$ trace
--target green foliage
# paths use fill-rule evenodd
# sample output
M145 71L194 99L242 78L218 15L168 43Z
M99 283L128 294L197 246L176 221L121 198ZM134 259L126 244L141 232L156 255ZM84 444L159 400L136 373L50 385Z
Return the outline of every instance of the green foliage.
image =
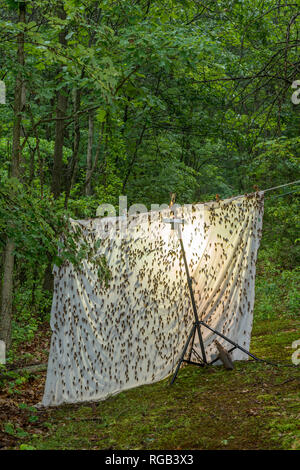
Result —
M277 265L269 261L268 254L264 253L265 257L260 256L260 264L263 265L256 279L256 295L255 314L258 318L267 319L274 319L283 316L294 318L299 317L300 299L299 293L300 273L299 267L292 270L283 270Z
M25 431L21 428L17 426L14 426L12 423L8 422L4 424L4 432L5 432L10 435L14 436L18 438L24 438L29 436L29 433Z
M35 447L27 444L21 444L20 446L20 450L36 450Z

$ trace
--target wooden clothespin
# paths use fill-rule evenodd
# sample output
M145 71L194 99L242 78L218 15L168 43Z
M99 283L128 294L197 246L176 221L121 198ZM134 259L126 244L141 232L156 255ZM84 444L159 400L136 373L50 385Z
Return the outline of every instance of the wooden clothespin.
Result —
M257 185L253 185L253 189L257 192L259 191L259 189Z
M171 197L170 201L169 208L171 208L175 202L176 197L176 193L174 193L170 192L170 199Z
M220 200L219 194L216 194L215 198L217 202L218 204Z

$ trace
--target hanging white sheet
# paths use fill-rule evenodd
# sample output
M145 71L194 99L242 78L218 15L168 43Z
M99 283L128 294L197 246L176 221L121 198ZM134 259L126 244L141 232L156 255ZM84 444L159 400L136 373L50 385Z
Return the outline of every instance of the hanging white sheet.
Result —
M99 279L98 270L91 261L84 260L79 271L69 262L54 268L54 293L51 317L52 336L45 390L42 404L46 406L100 400L126 389L159 381L172 373L180 356L194 320L181 251L177 231L161 220L170 216L170 209L124 217L71 221L73 228L81 227L83 239L93 247L97 257L105 255L111 275L107 285ZM218 202L185 206L177 209L176 217L183 217L182 237L192 278L199 318L245 348L249 350L254 299L255 266L261 235L263 211L263 192ZM217 337L206 328L202 328L207 359L215 359L217 352L214 341ZM233 360L247 359L247 355L237 349L232 354ZM197 353L201 356L198 336L196 334L194 347ZM228 348L230 344L218 337L219 342ZM190 359L198 360L194 352Z

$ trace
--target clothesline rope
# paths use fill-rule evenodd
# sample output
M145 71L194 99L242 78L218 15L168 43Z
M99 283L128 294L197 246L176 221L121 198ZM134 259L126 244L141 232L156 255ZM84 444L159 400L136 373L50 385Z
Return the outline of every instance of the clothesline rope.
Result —
M269 191L274 190L285 187L291 185L300 184L300 180L298 180L293 182L287 183L270 188L263 190L259 190L255 192L248 194L254 194L257 192L259 192L264 193ZM232 200L239 198L244 197L246 193L241 195L240 195L230 198Z
M263 190L263 192L265 192L281 188L287 186L295 184L299 184L300 182L300 180L299 180L292 182L281 185Z

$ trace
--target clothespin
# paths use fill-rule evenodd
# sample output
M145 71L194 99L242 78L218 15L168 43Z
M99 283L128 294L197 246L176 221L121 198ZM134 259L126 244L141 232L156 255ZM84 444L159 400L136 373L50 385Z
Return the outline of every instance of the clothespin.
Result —
M171 197L170 201L169 208L171 208L175 202L176 197L176 193L174 193L170 192L170 199Z
M220 200L219 194L216 194L215 198L217 202L218 204Z
M257 192L259 191L259 189L257 185L253 185L253 189Z

